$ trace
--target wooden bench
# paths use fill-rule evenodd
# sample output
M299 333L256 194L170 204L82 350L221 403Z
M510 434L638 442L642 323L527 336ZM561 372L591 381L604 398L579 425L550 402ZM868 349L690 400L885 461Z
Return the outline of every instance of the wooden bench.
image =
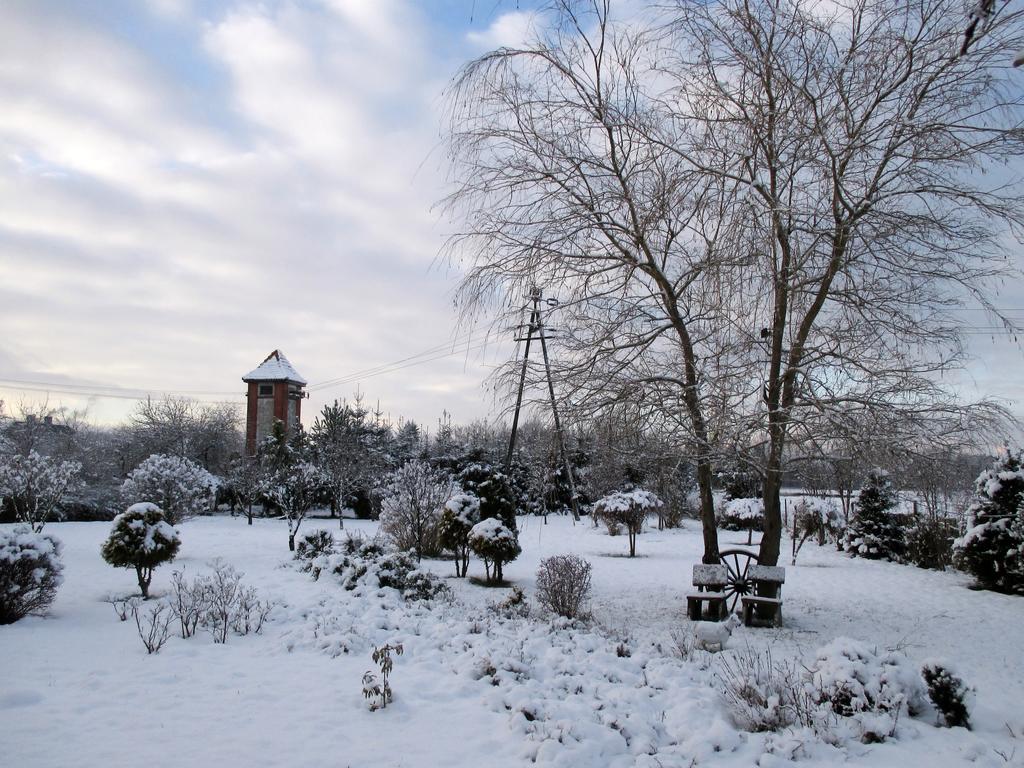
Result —
M753 594L742 597L744 625L749 626L761 625L776 626L781 625L782 609L782 585L785 581L785 568L777 566L752 565L747 572L747 577L753 588Z
M726 595L724 591L724 587L728 580L728 570L725 565L717 564L696 564L693 568L693 585L698 591L687 595L687 613L689 618L694 621L702 620L706 617L712 620L721 621L727 617Z

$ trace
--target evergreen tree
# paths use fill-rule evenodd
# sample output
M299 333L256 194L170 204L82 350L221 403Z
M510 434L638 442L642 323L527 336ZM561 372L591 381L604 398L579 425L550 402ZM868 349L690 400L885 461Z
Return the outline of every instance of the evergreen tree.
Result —
M964 535L954 543L954 564L975 576L980 587L999 591L1024 593L1024 483L1024 468L1021 454L1007 450L1006 455L980 474L975 483L975 499L969 510L969 528Z
M518 496L510 477L494 465L480 461L467 464L457 475L457 479L462 488L479 499L479 520L494 518L500 520L505 527L514 533L518 532L516 520Z
M845 544L846 551L853 555L873 559L901 560L906 548L904 531L899 517L894 513L898 497L887 472L877 468L870 471L860 491L856 514L848 529Z

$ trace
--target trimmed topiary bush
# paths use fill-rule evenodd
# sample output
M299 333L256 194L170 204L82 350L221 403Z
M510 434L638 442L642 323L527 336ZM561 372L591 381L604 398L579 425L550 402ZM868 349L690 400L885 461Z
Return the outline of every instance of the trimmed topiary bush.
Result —
M103 559L114 567L135 568L141 593L146 599L155 567L174 559L180 547L178 532L166 522L162 510L153 503L144 502L133 505L114 519L109 536L100 549Z
M469 536L469 547L485 562L485 569L488 583L501 583L503 579L503 565L517 558L521 551L515 531L508 529L498 518L486 518L472 527Z
M440 522L440 540L443 547L453 553L457 578L467 576L470 549L469 544L469 535L472 528L480 520L480 500L473 494L457 493L446 503Z
M634 557L636 553L636 539L648 517L654 510L663 506L662 502L656 494L642 489L636 489L629 491L612 493L597 501L594 506L594 515L605 523L611 535L615 535L612 531L618 528L625 528L629 542L629 556Z
M735 498L725 501L718 516L719 527L725 530L738 531L762 531L764 524L764 504L761 498Z
M10 531L0 531L0 625L13 623L29 614L44 611L55 599L58 588L63 581L60 542L50 535L32 532L24 527Z

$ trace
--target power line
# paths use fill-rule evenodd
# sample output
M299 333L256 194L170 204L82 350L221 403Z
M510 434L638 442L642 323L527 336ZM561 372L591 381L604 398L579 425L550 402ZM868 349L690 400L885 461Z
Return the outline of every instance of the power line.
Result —
M394 366L423 357L436 354L451 348L451 354L462 351L455 348L462 344L470 343L475 332L471 331L456 335L453 339L404 358L338 377L314 383L309 386L310 392L340 383L346 383L360 377L367 377L382 369Z

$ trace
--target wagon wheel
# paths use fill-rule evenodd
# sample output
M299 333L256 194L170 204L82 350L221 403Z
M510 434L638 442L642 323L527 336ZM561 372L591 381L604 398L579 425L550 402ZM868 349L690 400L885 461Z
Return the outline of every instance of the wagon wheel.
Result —
M728 549L720 552L720 562L728 568L728 580L722 589L726 597L726 604L730 613L735 612L735 608L741 597L752 592L752 584L748 579L748 570L751 564L757 564L759 560L758 556L752 552L742 549Z

